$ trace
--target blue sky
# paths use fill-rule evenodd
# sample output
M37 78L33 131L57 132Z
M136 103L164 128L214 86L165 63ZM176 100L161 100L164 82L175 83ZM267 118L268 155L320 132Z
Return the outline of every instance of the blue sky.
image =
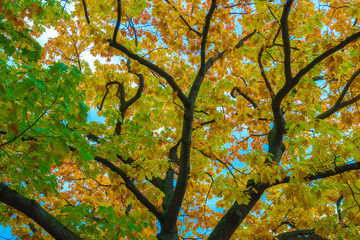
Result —
M8 228L5 228L1 226L0 227L0 240L5 239L14 239L16 238L12 236L11 228L7 227Z

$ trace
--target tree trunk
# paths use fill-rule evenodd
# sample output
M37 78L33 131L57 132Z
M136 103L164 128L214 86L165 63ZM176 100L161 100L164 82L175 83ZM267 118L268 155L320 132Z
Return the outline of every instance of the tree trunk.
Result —
M178 233L176 228L169 231L163 230L165 229L161 227L161 230L159 234L157 234L157 239L160 240L179 240Z

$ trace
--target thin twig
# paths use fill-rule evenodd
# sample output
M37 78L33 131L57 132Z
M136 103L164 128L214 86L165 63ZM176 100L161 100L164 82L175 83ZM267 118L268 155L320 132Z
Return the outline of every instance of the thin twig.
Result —
M272 100L273 98L274 100L275 95L273 91L269 81L264 70L264 67L263 67L261 59L263 51L263 46L260 50L260 51L258 55L258 62L261 74L261 75L263 78L265 82L265 84L270 94Z
M57 99L55 99L49 107L49 108L42 113L29 127L22 131L22 132L12 139L2 144L0 144L0 147L4 146L14 141L24 134L25 132L29 130L44 116L51 108L53 106Z

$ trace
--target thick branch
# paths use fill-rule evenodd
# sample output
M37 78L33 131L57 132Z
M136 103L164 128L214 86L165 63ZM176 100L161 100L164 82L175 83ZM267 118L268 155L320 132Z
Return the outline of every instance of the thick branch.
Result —
M163 199L163 201L162 205L164 210L168 211L169 204L173 196L174 192L174 185L173 187L174 182L174 178L175 172L173 167L169 166L168 171L167 169L166 175L163 186L165 195ZM169 154L169 158L172 163L179 163L178 154L177 155L178 148L181 142L182 141L178 141L178 143L174 146L170 148Z
M305 68L301 69L295 77L291 79L290 56L290 45L286 46L286 33L283 32L284 47L285 61L285 68L286 82L284 86L279 91L276 95L272 103L272 107L274 116L274 123L276 124L275 141L276 146L280 146L282 140L283 134L285 131L284 127L285 121L281 109L281 102L287 95L299 82L302 77L314 67L323 60L327 57L346 46L350 43L360 38L360 31L350 36L334 47L325 52L308 64ZM360 95L356 97L341 104L336 108L332 108L325 114L318 116L318 118L325 118L335 112L341 108L353 103L360 99ZM288 1L284 7L283 19L282 24L287 24L287 19L286 12L290 11L290 6L293 1ZM283 31L286 30L287 26L283 27ZM286 63L288 59L290 62Z
M339 110L356 102L359 100L360 100L360 94L355 97L351 99L344 102L343 102L336 107L335 106L335 105L331 108L325 112L321 114L316 117L318 119L324 119L328 117Z
M316 234L314 229L307 229L305 230L297 230L283 233L276 236L276 239L281 240L295 240L306 239L304 238L311 240L325 240L327 239L323 238ZM275 238L273 239L275 240Z
M285 84L285 86L281 89L279 91L276 95L272 104L273 108L274 116L276 122L281 122L282 115L281 114L280 105L282 101L285 97L299 82L302 77L323 60L332 54L342 49L352 42L360 38L360 32L357 32L344 40L334 47L330 49L323 53L312 61L305 67L298 72L298 73L293 79L290 85L289 84ZM356 98L352 99L350 104L358 100L358 97L360 98L360 96L357 96ZM328 114L331 113L329 116L333 113L329 110ZM327 118L325 116L321 116L321 118ZM341 106L344 107L344 104ZM336 111L340 109L335 110Z
M6 185L4 183L0 183L0 201L14 208L23 213L28 217L32 219L48 232L50 235L56 239L78 240L82 239L66 227L53 216L44 209L35 201L27 198L23 196L17 192L11 189Z
M177 232L176 224L184 196L186 191L188 179L190 171L190 160L191 140L191 136L193 123L194 109L194 104L189 108L186 107L184 112L182 133L181 144L181 150L179 162L179 173L172 199L170 200L167 214L163 225L160 234L166 235L168 233L173 233Z
M249 180L248 185L248 190L244 191L244 192L250 199L249 203L239 205L236 201L233 205L222 218L217 225L211 234L208 239L211 240L226 240L230 238L237 228L245 218L259 199L265 190L270 187L281 184L290 182L292 176L286 176L283 180L279 181L278 180L272 184L264 184L262 183L256 184L251 180ZM321 179L337 175L346 172L360 169L360 162L348 164L330 169L326 171L320 172L313 174L309 174L303 179L310 181Z
M205 24L203 28L203 36L202 36L200 53L201 59L201 64L200 68L203 68L205 64L206 46L208 34L210 27L211 19L214 12L216 8L216 0L212 0L211 3L210 9L205 18Z
M206 73L214 63L215 59L211 58L207 61L206 60L206 49L207 39L210 27L211 19L212 16L216 8L216 0L212 0L210 9L205 19L205 24L203 28L203 30L201 42L200 57L201 59L200 63L200 67L196 77L193 83L189 94L189 98L192 103L196 102L195 101L201 85L205 77Z
M325 171L312 174L309 174L303 178L307 181L312 181L325 178L334 176L342 173L360 169L360 162L354 162L356 163L347 164L340 166L332 168L334 169L329 169ZM266 187L266 188L277 185L290 182L291 178L291 176L287 176L282 180L281 181L277 180L274 184L268 184Z
M290 39L288 25L288 18L293 0L287 0L284 6L283 13L280 22L281 22L281 26L283 43L284 47L283 46L284 52L284 67L286 83L290 83L292 81L291 66L291 56Z
M241 204L239 205L236 201L233 205L220 220L215 228L209 236L208 240L229 240L239 226L246 217L257 202L265 190L261 185L251 187L250 185L247 191L246 189L243 193L249 197L249 202L246 204Z
M112 41L116 43L117 34L120 26L121 20L121 0L117 0L117 20L114 30Z
M342 49L352 42L360 38L360 32L357 32L339 43L339 44L323 53L308 64L307 66L300 70L294 78L290 85L289 84L285 84L285 86L281 89L279 91L276 95L273 102L273 106L277 106L277 112L274 112L274 116L276 120L279 116L280 118L279 113L280 105L282 101L285 97L299 82L302 77L323 60L331 55L336 52Z
M305 67L298 72L298 73L294 78L293 85L296 85L302 77L323 60L331 55L336 52L344 48L349 44L354 41L360 38L360 31L356 33L355 33L339 43L339 44L323 53L312 61Z
M205 63L207 38L210 26L211 19L216 7L216 0L212 0L210 9L206 17L201 43L201 61L199 70L190 90L189 97L189 104L185 104L181 142L181 147L179 173L172 199L169 201L168 209L159 237L163 238L169 234L176 234L177 230L176 224L184 196L186 191L188 179L190 171L190 162L191 140L195 102L202 82L205 76L206 72L211 66L210 62Z

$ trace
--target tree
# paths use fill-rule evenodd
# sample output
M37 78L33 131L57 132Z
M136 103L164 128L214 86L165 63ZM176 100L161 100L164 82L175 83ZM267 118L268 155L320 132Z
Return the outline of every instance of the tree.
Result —
M9 226L19 238L54 239L343 239L354 239L360 232L359 178L360 158L359 104L360 94L359 1L222 1L217 0L199 1L148 1L144 0L112 1L19 1L1 0L1 45L0 186L2 225ZM57 32L42 48L35 38L51 27ZM91 121L87 115L89 110L95 108L104 121ZM99 60L92 61L90 55Z

